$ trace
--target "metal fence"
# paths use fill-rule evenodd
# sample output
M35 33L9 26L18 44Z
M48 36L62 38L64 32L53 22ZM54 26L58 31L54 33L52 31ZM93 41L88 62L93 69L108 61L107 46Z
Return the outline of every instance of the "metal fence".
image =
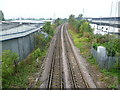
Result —
M101 46L97 47L97 50L96 50L93 48L91 48L91 53L92 53L94 58L95 58L97 63L99 66L99 67L103 69L104 68L108 69L113 68L115 68L117 57L108 56L107 53L107 51L105 47Z

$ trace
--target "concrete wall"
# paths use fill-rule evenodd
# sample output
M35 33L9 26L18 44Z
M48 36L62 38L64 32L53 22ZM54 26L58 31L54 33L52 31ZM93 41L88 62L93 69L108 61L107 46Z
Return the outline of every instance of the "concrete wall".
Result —
M35 32L33 33L28 35L24 37L17 38L8 40L2 41L2 50L10 50L16 53L20 56L19 60L22 60L26 58L29 54L30 53L33 51L35 46L34 37L37 32Z

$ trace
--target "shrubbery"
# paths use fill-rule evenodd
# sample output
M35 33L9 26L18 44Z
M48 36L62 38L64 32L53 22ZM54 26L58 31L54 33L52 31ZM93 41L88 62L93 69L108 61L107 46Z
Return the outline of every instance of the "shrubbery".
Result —
M44 34L37 34L35 37L35 46L36 44L35 48L40 48L42 51L44 49L46 45L49 40L48 38L50 37L46 37L46 39ZM43 49L43 47L44 47L44 48Z
M55 32L55 31L52 26L50 22L46 22L44 26L43 25L44 32L48 34L49 35L53 36Z
M116 38L114 38L112 39L107 42L103 44L100 44L106 47L108 54L108 56L115 56L117 54L115 53L120 53L120 47L119 42L120 44L120 39Z
M59 18L57 18L54 23L55 23L56 26L59 26L62 22L63 21Z
M37 49L32 53L32 57L34 60L41 56L42 54L42 53L39 48Z
M90 25L89 22L85 21L82 23L81 24L79 28L79 31L82 32L87 32L92 33L93 31L93 30Z
M97 50L97 47L100 46L100 43L93 43L93 45L92 45L95 50Z
M2 54L2 74L3 80L4 82L5 78L14 73L14 68L15 62L19 61L17 60L19 59L17 54L9 50L4 50Z
M83 36L84 31L85 32L88 32L92 34L93 30L90 25L89 22L88 22L85 20L77 20L75 19L75 15L70 15L69 18L69 26L72 30L73 29L81 35L79 36Z
M103 46L106 47L107 51L107 55L110 56L114 56L117 54L115 53L120 53L120 49L119 42L120 44L120 39L113 37L115 36L101 35L94 35L93 43L92 47L93 45L93 48L97 50L98 45L99 46Z

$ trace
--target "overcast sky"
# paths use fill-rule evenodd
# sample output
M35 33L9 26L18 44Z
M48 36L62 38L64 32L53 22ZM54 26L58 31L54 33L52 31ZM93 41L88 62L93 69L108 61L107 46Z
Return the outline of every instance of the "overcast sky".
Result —
M5 18L16 18L20 17L29 18L53 18L55 13L55 18L59 17L62 18L68 18L70 14L75 14L73 15L77 16L82 13L83 13L85 17L109 17L110 15L111 8L111 4L113 1L112 8L112 16L116 16L115 13L119 11L117 10L116 9L116 2L120 1L120 0L0 0L0 10L2 10L4 14Z

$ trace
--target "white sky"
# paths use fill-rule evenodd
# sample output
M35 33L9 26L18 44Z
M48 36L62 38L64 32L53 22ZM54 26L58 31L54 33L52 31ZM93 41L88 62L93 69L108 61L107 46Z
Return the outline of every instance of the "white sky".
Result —
M87 17L100 17L100 16L104 17L108 17L110 16L111 4L113 1L112 16L116 16L115 13L115 11L118 12L118 10L116 10L116 2L120 0L0 0L0 10L2 10L4 14L5 18L16 18L20 17L29 18L53 18L55 12L55 17L58 18L56 17L64 18L68 18L70 14L73 14L77 16L82 13L83 13L83 7L84 9L84 16Z

